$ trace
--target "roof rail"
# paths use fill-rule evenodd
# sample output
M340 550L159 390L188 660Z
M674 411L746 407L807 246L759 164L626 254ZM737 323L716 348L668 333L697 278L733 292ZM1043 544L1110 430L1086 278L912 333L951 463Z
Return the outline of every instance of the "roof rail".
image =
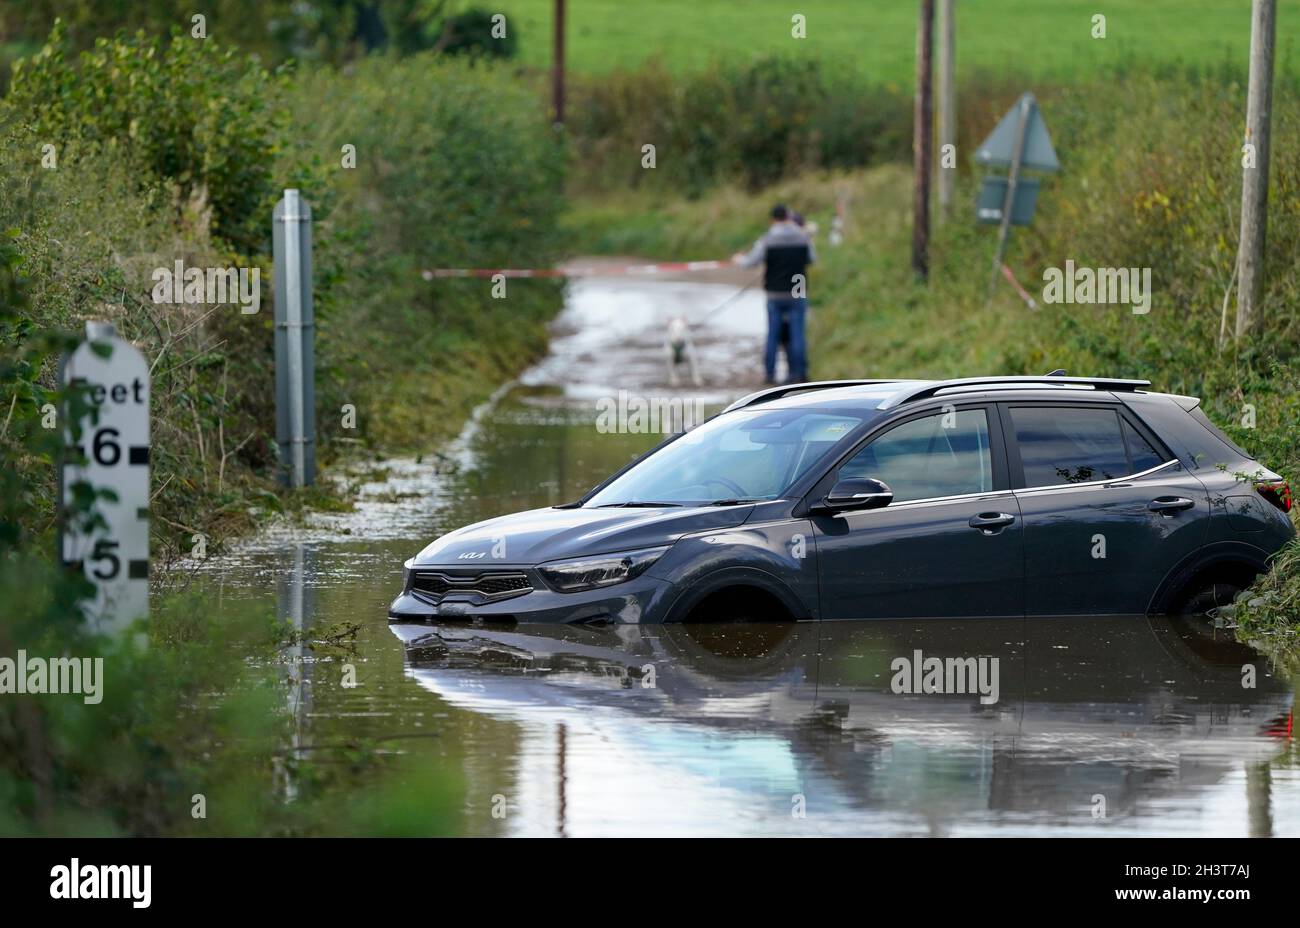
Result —
M722 411L725 413L738 409L781 398L792 393L840 387L900 383L898 379L862 379L860 380L844 380L811 382L788 384L773 387L751 393L733 402Z
M916 385L900 390L881 403L880 409L893 408L908 402L932 397L944 390L967 386L1010 384L1068 386L1090 386L1098 390L1132 392L1151 385L1149 380L1115 379L1048 375L1044 376L1013 376L961 378Z

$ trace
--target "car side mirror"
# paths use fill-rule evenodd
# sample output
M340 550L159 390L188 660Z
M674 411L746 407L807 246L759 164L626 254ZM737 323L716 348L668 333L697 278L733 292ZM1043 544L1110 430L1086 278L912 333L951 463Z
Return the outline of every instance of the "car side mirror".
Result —
M893 499L893 492L883 481L873 478L846 478L837 482L825 497L818 509L825 512L839 512L865 510L886 507Z

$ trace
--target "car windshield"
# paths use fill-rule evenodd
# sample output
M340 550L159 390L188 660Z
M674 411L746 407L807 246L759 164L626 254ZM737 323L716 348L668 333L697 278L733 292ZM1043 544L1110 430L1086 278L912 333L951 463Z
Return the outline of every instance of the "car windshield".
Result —
M863 422L862 416L801 408L738 411L714 418L672 442L613 481L586 503L586 507L649 505L686 505L775 499Z

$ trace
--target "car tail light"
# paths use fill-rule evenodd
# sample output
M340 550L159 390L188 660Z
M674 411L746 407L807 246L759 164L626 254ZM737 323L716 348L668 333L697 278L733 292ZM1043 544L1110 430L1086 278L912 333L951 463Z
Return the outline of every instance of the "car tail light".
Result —
M1276 481L1256 483L1255 488L1265 499L1284 512L1289 512L1292 507L1292 494L1289 484L1285 479Z

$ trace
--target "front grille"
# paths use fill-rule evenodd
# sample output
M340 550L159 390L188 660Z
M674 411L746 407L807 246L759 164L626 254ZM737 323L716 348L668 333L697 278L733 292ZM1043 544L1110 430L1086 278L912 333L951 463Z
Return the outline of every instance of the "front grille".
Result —
M437 601L450 593L467 594L471 600L482 602L508 598L526 593L533 589L531 582L525 574L519 572L497 571L462 572L423 570L417 570L412 580L412 590L426 595Z

